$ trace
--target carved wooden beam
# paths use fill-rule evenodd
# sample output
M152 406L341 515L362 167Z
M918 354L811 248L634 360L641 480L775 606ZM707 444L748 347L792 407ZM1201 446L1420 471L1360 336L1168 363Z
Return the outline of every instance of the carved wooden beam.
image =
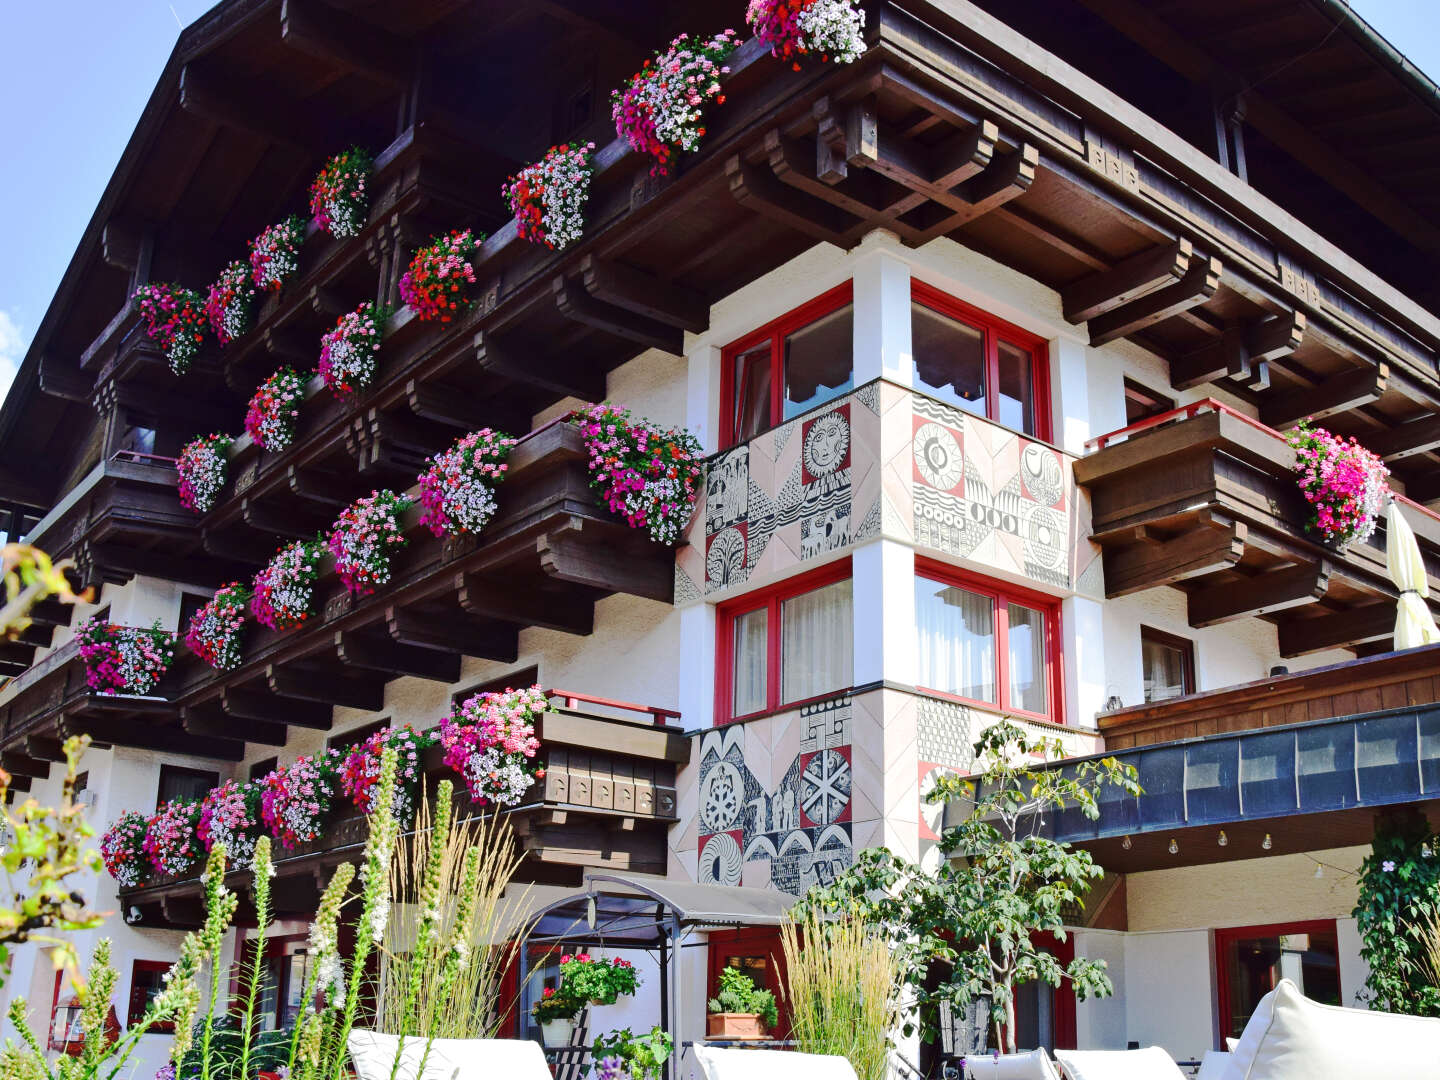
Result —
M281 8L281 41L286 46L393 87L404 88L410 84L415 65L411 49L402 41L374 26L331 6L318 4L311 0L283 0Z
M1370 450L1386 461L1395 461L1440 448L1440 416L1430 415L1398 425L1390 429L1367 435L1363 441Z
M1370 643L1389 639L1393 634L1396 618L1396 606L1388 601L1310 618L1288 620L1279 624L1278 635L1279 650L1282 657L1290 658L1324 650Z
M94 381L92 377L83 373L71 363L67 363L51 354L46 353L41 355L39 366L39 385L42 392L53 397L90 404L94 389Z
M846 240L857 222L856 218L830 203L806 194L782 183L771 172L750 164L736 154L726 161L725 170L729 189L733 198L743 207L817 240L852 247L854 242Z
M329 730L332 725L332 709L329 704L305 702L279 697L253 689L227 688L221 696L221 707L227 715L238 719L286 724L317 730Z
M938 207L935 212L936 221L922 230L920 243L946 235L968 223L995 210L1026 192L1034 182L1039 162L1039 150L1028 142L1013 151L999 155L983 172L958 187L957 194L960 205L954 207L947 213Z
M1142 526L1136 529L1136 542L1123 548L1108 548L1104 553L1104 572L1107 598L1114 598L1230 568L1243 557L1248 530L1245 524L1207 513L1202 515L1200 525L1173 539L1154 539Z
M1222 262L1217 256L1193 258L1181 279L1168 286L1164 286L1089 320L1091 344L1097 346L1131 335L1205 302L1217 291L1222 277Z
M656 320L598 300L576 283L558 274L552 281L552 292L559 310L567 319L633 342L646 348L656 348L674 355L683 355L683 332L675 326L667 325Z
M310 539L329 524L331 516L322 508L318 509L309 504L278 507L271 502L246 496L241 501L241 514L245 522L257 531L284 538L297 539Z
M168 752L233 761L242 760L244 752L244 743L237 739L193 735L174 727L164 728L136 722L132 719L88 716L77 717L66 714L61 723L66 734L89 733L95 741L117 746Z
M593 632L593 602L571 596L557 595L540 590L520 588L513 584L468 573L456 581L457 599L462 609L473 615L512 623L518 626L534 626L582 636Z
M1330 568L1323 564L1316 566L1305 565L1280 569L1220 586L1212 586L1193 593L1188 598L1188 614L1190 625L1197 628L1217 625L1240 618L1271 614L1294 607L1304 606L1323 599L1329 587Z
M328 146L334 139L328 124L315 120L293 100L282 100L277 94L252 83L241 87L221 85L221 81L203 73L192 63L182 67L179 79L179 104L184 111L218 125L244 131L268 140L282 142L310 152L317 146Z
M606 396L605 373L575 363L570 358L525 356L518 345L482 331L476 334L474 343L478 362L482 369L520 383L565 396L573 396L588 401L600 401Z
M852 219L849 229L837 242L847 248L872 228L881 227L890 229L908 243L917 243L921 232L902 220L902 215L924 203L927 197L902 189L903 194L897 199L891 195L895 185L879 174L865 169L850 170L843 156L843 142L834 149L826 139L826 127L816 132L814 150L795 139L786 137L777 129L766 134L764 143L770 168L780 182L809 196L833 205Z
M37 735L32 735L24 738L22 745L29 756L38 760L54 762L65 762L66 758L62 748L62 740L57 738Z
M368 676L345 675L339 676L271 664L265 668L265 678L270 691L278 697L295 702L310 702L358 709L374 712L382 711L384 707L384 679Z
M384 672L396 677L409 676L447 683L458 681L460 673L460 656L456 653L442 653L434 650L399 644L393 641L363 636L354 632L341 632L334 635L337 653L345 664L366 670Z
M542 567L547 574L559 580L592 587L607 592L623 592L669 603L673 601L674 571L670 560L629 557L606 544L583 538L582 531L587 527L579 518L576 523L545 534L536 541Z
M597 300L663 324L700 334L708 325L710 305L703 295L682 285L665 281L620 263L600 259L593 255L586 255L580 262L581 282L588 293Z
M50 771L50 762L33 758L20 751L8 751L0 754L0 767L14 776L24 776L36 779L48 779Z
M332 514L353 500L353 483L348 483L340 477L293 465L287 468L287 484L292 494L309 504L320 507Z
M1389 375L1389 365L1382 362L1376 365L1352 370L1328 378L1314 387L1287 391L1270 397L1261 404L1261 421L1274 428L1286 429L1308 418L1320 419L1373 402L1384 394Z
M411 379L406 383L406 405L415 417L467 432L486 426L485 402L469 392L439 384Z
M74 605L59 600L47 599L38 602L32 606L29 615L32 623L54 627L63 626L69 626L74 612Z
M1130 302L1160 286L1178 281L1184 277L1193 256L1193 247L1190 240L1182 239L1141 252L1124 260L1107 270L1081 278L1061 290L1063 313L1068 322L1078 324Z
M1171 385L1176 389L1187 389L1226 378L1244 383L1255 389L1260 389L1262 365L1290 354L1302 345L1307 324L1306 315L1299 310L1253 323L1227 327L1221 338L1185 356L1175 358L1170 361Z
M439 617L392 606L386 609L386 628L392 640L403 645L494 660L507 663L514 662L518 656L518 628L514 626L478 626L461 617Z
M268 746L284 747L288 740L288 729L284 723L243 718L210 708L194 707L184 707L181 711L181 727L192 735L237 739Z

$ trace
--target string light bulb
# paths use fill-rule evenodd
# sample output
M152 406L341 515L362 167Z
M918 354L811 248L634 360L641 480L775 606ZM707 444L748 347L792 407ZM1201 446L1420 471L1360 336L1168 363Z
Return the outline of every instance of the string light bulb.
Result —
M1123 837L1122 844L1122 849L1127 851L1132 849L1133 844L1131 835L1127 834Z
M1229 840L1223 828L1219 833L1217 840L1218 846L1223 847L1221 848L1228 846Z
M1317 879L1323 879L1323 865L1317 862L1314 877Z
M1273 845L1271 835L1266 832L1261 845L1262 849L1268 851L1272 849Z
M1179 850L1179 845L1175 838L1171 837L1168 848L1169 853L1173 855L1178 854Z

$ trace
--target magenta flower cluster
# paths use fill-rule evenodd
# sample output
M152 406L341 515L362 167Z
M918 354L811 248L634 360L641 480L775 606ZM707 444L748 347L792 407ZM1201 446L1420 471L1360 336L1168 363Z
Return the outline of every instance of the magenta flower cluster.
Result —
M327 545L334 560L337 575L352 594L367 594L388 583L391 576L391 557L394 552L405 547L408 541L401 526L400 517L411 506L408 498L387 489L358 500L340 513L327 539Z
M287 366L277 370L265 379L256 390L248 404L244 428L258 447L271 452L278 452L287 448L293 441L307 382L306 377Z
M204 331L207 320L204 303L197 293L177 284L148 283L137 290L132 299L146 324L148 337L163 349L172 372L177 375L185 374L204 340Z
M205 854L198 837L199 803L170 802L159 808L148 822L142 848L158 875L181 875L191 869Z
M223 844L227 850L228 864L231 869L247 869L261 831L259 811L260 794L256 785L228 780L212 790L200 801L197 825L197 835L206 853L217 843Z
M158 621L150 628L122 626L106 622L97 615L88 619L76 629L79 655L86 669L87 685L103 694L146 695L152 692L174 660L174 636L160 629Z
M295 541L282 548L265 568L254 576L250 611L262 625L277 631L293 629L303 624L312 614L315 584L318 579L320 563L324 554L324 545L318 541Z
M1354 542L1363 542L1371 536L1390 496L1388 481L1389 471L1381 459L1352 439L1347 440L1304 421L1286 435L1286 440L1296 453L1295 470L1299 486L1312 511L1306 528L1320 535L1325 541L1341 546Z
M274 770L259 781L262 819L272 835L288 848L316 840L321 835L334 795L341 763L341 752L332 748L315 755L302 756L287 767Z
M112 878L124 888L134 888L144 880L148 861L143 850L148 821L146 816L136 811L125 811L102 837L100 850L104 866Z
M192 440L183 447L176 462L178 477L178 494L182 507L203 515L213 508L226 481L228 469L228 451L233 442L230 436L218 433L213 433Z
M515 219L520 238L560 251L581 237L584 226L584 206L588 200L593 168L594 143L569 143L551 147L539 162L529 165L510 178L502 188L502 195L506 200Z
M750 0L746 13L746 20L759 40L770 48L775 57L790 61L796 70L800 70L799 57L810 54L821 55L822 61L833 60L838 63L851 63L865 51L863 36L865 13L851 0Z
M618 136L625 138L634 150L653 157L652 174L668 172L674 150L694 151L706 132L703 122L704 107L711 101L724 103L721 78L730 71L723 63L738 45L736 32L729 29L708 39L694 39L682 33L637 72L623 86L612 93L612 116Z
M440 742L444 749L444 763L462 776L472 801L480 805L515 806L535 781L545 776L536 759L540 744L534 728L537 717L549 708L547 694L537 685L531 688L475 695L456 705L440 728Z
M460 437L451 448L431 458L429 466L418 478L420 489L418 501L422 509L421 522L436 536L479 532L492 519L497 507L495 489L504 479L507 468L505 460L515 443L513 438L486 428Z
M368 815L375 810L375 790L379 784L382 754L387 747L396 750L396 783L391 810L397 821L408 823L414 815L416 794L423 774L423 752L436 742L432 735L416 731L408 725L376 732L363 742L353 747L345 758L341 774L342 789L360 811Z
M205 305L205 313L218 344L223 347L249 330L255 290L249 265L244 260L237 260L228 264L210 287Z
M257 289L265 291L278 291L299 268L299 251L305 239L305 221L300 215L291 215L281 221L265 228L250 244L250 263L252 280Z
M347 396L369 385L378 369L378 356L381 346L384 324L388 316L387 310L370 301L364 301L353 311L340 316L335 327L322 336L320 357L317 370L327 387L338 396Z
M693 435L681 429L662 429L646 420L634 421L627 412L608 405L590 405L572 418L586 442L592 487L598 490L611 511L621 515L632 528L645 529L654 540L672 546L690 518L699 489L701 447Z
M403 302L413 309L421 321L449 322L469 306L468 287L476 283L474 261L484 240L483 234L478 236L468 230L456 230L435 238L427 245L415 251L410 264L398 283L399 294Z
M246 609L251 599L250 590L237 581L219 588L211 601L202 606L192 617L185 633L185 644L202 660L213 668L223 671L233 670L241 662L241 646Z

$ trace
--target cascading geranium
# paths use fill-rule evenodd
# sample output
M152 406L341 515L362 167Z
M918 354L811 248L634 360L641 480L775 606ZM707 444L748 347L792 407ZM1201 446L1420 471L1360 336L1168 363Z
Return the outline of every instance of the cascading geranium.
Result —
M221 671L231 671L241 662L241 647L246 610L251 600L251 591L238 581L220 587L211 600L203 606L191 617L185 636L186 645L209 666Z
M178 497L183 507L199 514L204 514L213 508L226 481L228 470L228 451L233 442L229 436L221 433L212 433L192 440L183 447L176 462L178 477Z
M380 780L382 754L387 747L396 750L396 776L391 810L397 821L407 825L414 815L418 790L423 774L423 752L435 742L430 734L417 732L408 725L375 733L349 750L345 757L340 779L344 793L352 799L358 810L367 815L373 812L376 793Z
M217 843L225 845L229 869L247 870L261 832L260 807L260 792L257 785L228 780L209 792L200 803L197 833L206 853Z
M353 146L330 157L312 182L309 192L311 214L316 226L337 238L349 238L358 235L365 223L369 197L367 187L374 165L373 157L364 149Z
M285 546L254 578L251 611L259 623L273 630L283 631L300 627L313 613L315 584L319 576L319 567L324 554L324 543L317 541L295 541Z
M301 215L290 215L281 221L266 227L250 244L250 262L252 281L257 288L264 291L278 291L287 279L297 271L299 266L299 252L305 238L305 223Z
M274 770L257 783L261 792L261 817L272 836L288 848L315 840L321 835L334 796L340 765L340 753L332 748L320 754L302 756L286 767Z
M161 806L148 822L143 847L156 873L164 875L178 875L186 873L202 859L205 853L197 832L200 810L200 803L171 802Z
M334 393L341 396L349 395L369 385L377 370L384 325L389 316L389 310L370 301L364 301L352 312L342 315L334 328L322 336L320 358L317 370L327 387Z
M770 48L775 57L791 61L795 70L800 70L799 56L820 55L823 62L833 60L838 63L852 63L866 50L863 35L866 14L850 0L750 0L746 13L746 20L759 40Z
M124 811L105 833L101 840L100 851L105 868L112 878L123 888L133 888L141 884L149 872L149 860L144 849L148 820L144 815L136 811Z
M694 151L705 134L703 111L708 102L724 103L721 78L730 71L723 63L738 45L736 31L729 29L708 39L694 39L682 33L612 94L612 115L618 135L626 139L635 150L653 157L652 174L667 173L674 150Z
M336 572L351 594L366 594L389 582L391 575L391 556L408 544L400 523L400 517L410 506L410 499L388 489L374 492L347 507L336 520L326 543L335 561Z
M418 479L420 487L418 502L422 508L421 521L436 536L479 532L492 518L497 507L495 488L503 481L507 468L505 460L515 443L514 439L486 428L460 437L452 447L433 457L428 468Z
M95 615L83 622L75 631L79 654L86 668L87 686L104 694L146 695L152 692L174 660L174 636L160 628L158 621L150 628L123 626L110 623Z
M455 706L440 728L439 738L444 750L444 763L462 776L472 801L482 805L517 806L530 786L545 774L536 758L540 745L534 729L537 717L549 708L548 698L538 685L529 688L476 694Z
M139 288L132 298L147 326L147 336L163 349L172 372L177 375L185 375L202 344L207 320L204 303L197 293L177 284L149 283Z
M307 382L305 377L287 365L274 372L261 383L249 402L245 419L245 429L255 443L265 451L278 452L287 448L293 441Z
M217 342L223 347L242 335L250 328L255 290L251 277L251 269L245 260L235 260L227 265L210 287L205 305L205 312Z
M423 321L448 322L469 307L468 287L475 284L476 276L473 262L485 238L483 234L477 236L467 229L433 238L430 243L416 251L398 286L401 299L416 312L417 317Z
M569 143L551 147L540 161L524 168L502 185L502 194L515 218L520 238L560 251L581 236L584 228L584 207L588 199L593 169L592 156L595 148L593 143Z
M608 405L590 405L572 418L587 443L591 487L598 490L611 511L621 515L632 528L645 529L654 540L673 546L693 511L702 470L699 463L702 450L696 437L682 429L663 429L646 420L633 421L628 412Z
M1363 447L1353 438L1347 440L1313 425L1307 419L1287 434L1286 441L1297 454L1294 468L1301 491L1310 506L1311 513L1305 528L1340 547L1356 541L1363 542L1372 535L1390 494L1388 482L1389 471L1382 459Z

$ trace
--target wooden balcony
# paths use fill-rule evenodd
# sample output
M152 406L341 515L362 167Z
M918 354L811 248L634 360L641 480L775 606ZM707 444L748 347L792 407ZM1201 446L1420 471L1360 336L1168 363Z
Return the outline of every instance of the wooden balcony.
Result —
M1278 624L1280 653L1287 657L1341 647L1383 652L1393 633L1396 590L1386 571L1384 521L1369 540L1341 550L1319 542L1303 529L1309 513L1292 473L1294 454L1280 434L1209 399L1096 440L1096 450L1075 463L1075 478L1091 492L1093 540L1103 547L1107 597L1117 597L1168 584L1186 591L1190 624L1201 628L1255 615ZM1435 595L1440 597L1440 518L1414 503L1399 501L1418 539Z

